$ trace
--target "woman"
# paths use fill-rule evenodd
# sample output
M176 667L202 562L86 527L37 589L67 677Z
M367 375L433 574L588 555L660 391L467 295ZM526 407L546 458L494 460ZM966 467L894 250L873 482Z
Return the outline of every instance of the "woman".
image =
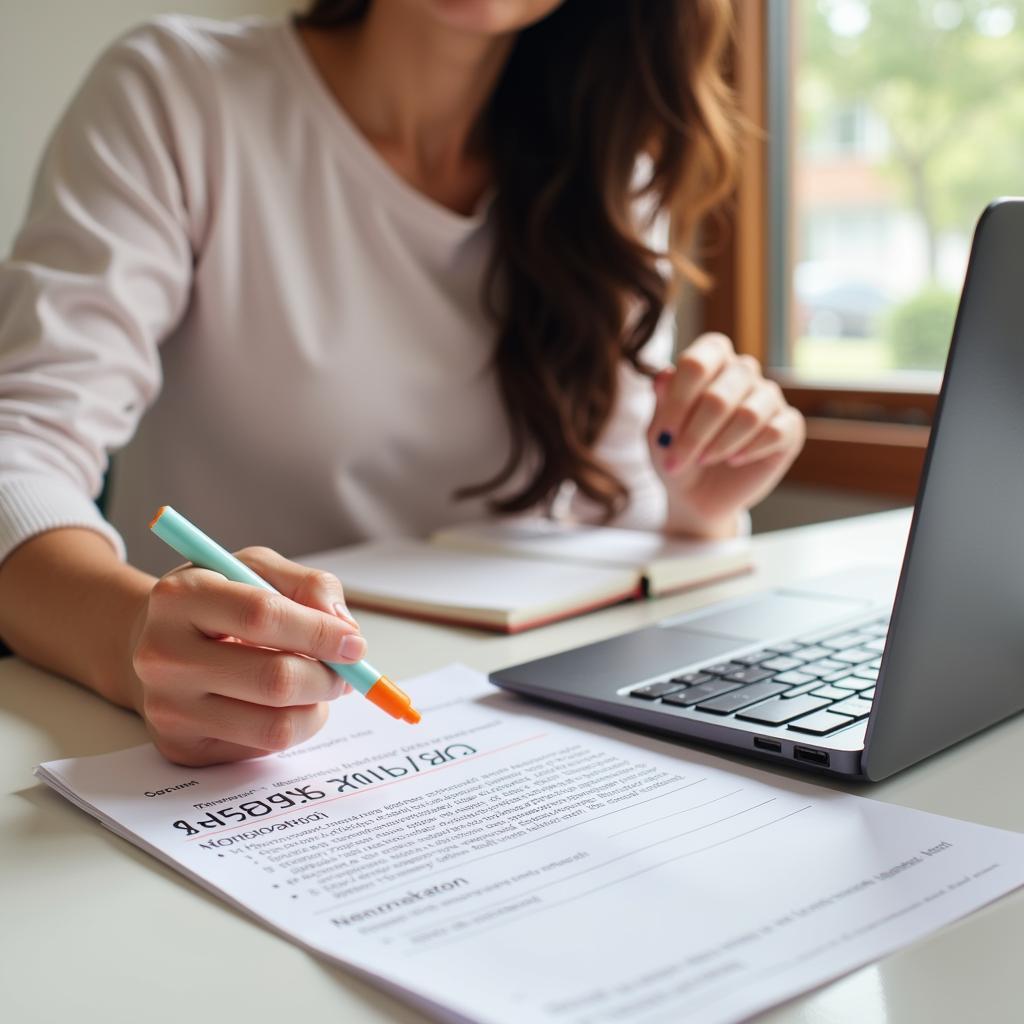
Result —
M575 515L698 536L726 536L783 475L802 444L802 419L723 336L698 338L672 367L668 303L674 277L701 278L680 254L700 216L730 189L733 165L733 120L717 67L729 29L727 0L678 0L647 4L592 0L322 0L294 23L161 19L119 40L96 66L52 138L26 223L0 276L0 634L17 653L140 712L165 756L192 765L250 757L303 741L319 728L342 683L314 659L358 660L367 648L337 582L282 557L371 537L426 531L455 519L559 505ZM242 557L291 600L275 599L196 568L164 570L144 522L162 501L171 501L226 543L269 543ZM118 453L107 522L94 510L109 451ZM669 249L664 225L672 213L679 233Z

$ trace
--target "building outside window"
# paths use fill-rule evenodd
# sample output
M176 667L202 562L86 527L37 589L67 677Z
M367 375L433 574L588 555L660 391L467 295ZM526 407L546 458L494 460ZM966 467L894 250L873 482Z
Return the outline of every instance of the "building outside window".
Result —
M768 57L770 193L774 207L768 242L773 332L769 340L769 361L812 378L880 380L896 371L938 371L943 367L975 222L985 205L997 195L1024 195L1024 0L794 0L769 4Z

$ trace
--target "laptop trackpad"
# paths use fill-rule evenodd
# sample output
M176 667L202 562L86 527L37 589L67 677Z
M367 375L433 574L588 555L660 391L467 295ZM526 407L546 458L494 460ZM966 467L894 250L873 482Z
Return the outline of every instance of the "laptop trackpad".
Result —
M681 616L658 623L661 627L752 642L767 641L784 637L795 637L824 628L871 606L870 602L853 599L819 596L805 598L791 593L775 592L726 607Z

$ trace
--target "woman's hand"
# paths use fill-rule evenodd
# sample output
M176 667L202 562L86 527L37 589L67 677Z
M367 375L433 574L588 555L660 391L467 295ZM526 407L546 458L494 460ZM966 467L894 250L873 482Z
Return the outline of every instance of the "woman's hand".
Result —
M787 404L777 383L764 378L757 360L736 354L729 339L719 333L702 335L680 355L674 368L663 371L655 380L657 406L648 433L652 460L669 493L668 530L713 538L735 534L737 513L757 503L777 485L802 448L805 432L802 414Z
M334 576L298 565L265 548L247 548L236 555L279 591L279 595L228 580L216 573L191 566L179 568L156 581L135 623L132 662L139 682L135 703L160 751L173 762L195 766L237 760L281 750L312 737L326 721L329 702L351 688L317 659L351 663L363 657L367 646L346 608L342 586Z

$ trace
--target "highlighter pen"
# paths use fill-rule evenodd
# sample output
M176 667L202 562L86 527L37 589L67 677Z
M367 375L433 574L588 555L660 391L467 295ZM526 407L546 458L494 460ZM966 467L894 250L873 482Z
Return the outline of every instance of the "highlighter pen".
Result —
M187 519L169 506L162 506L150 524L151 530L177 552L196 566L217 572L232 581L252 585L274 593L278 593L273 587L251 569L206 535ZM374 704L393 717L415 725L421 720L421 715L412 705L408 695L364 660L352 663L322 662Z

